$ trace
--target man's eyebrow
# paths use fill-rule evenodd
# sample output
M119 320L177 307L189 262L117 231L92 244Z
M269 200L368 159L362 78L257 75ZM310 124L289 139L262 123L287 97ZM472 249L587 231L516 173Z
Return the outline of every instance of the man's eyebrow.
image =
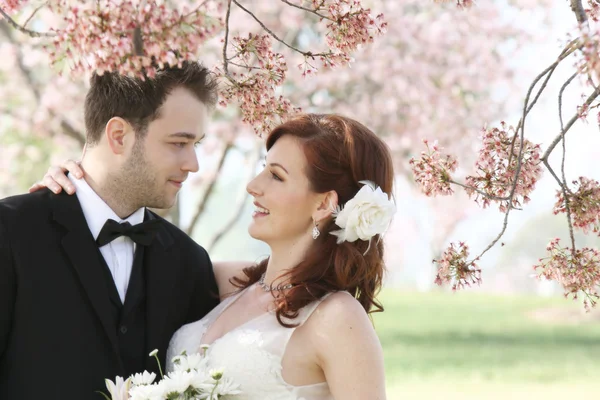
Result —
M202 135L201 137L197 139L195 135L191 133L187 132L177 132L169 135L170 138L182 138L190 140L201 140L207 135L203 134Z

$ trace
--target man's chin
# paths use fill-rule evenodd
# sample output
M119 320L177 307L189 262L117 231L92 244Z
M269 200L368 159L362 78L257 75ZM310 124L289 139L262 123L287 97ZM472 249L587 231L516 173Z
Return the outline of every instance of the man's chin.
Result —
M163 212L167 211L175 206L177 198L176 195L175 197L168 199L163 199L160 201L154 201L145 207L150 208L163 211Z

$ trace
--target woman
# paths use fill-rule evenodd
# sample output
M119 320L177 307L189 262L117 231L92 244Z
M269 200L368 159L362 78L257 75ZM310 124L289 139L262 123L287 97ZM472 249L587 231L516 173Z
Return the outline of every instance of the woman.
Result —
M241 263L215 263L214 268L223 302L201 320L184 326L172 337L167 360L185 351L189 353L200 351L201 345L210 345L208 352L211 364L225 369L225 374L241 385L242 395L235 398L253 400L275 399L316 400L343 399L386 399L382 349L367 313L383 310L375 297L381 285L384 271L383 244L380 240L395 210L391 197L394 173L389 150L382 140L358 122L341 116L308 114L296 117L274 129L266 140L267 153L265 169L246 186L256 205L249 231L251 236L268 244L271 252L269 257L256 265ZM76 175L83 172L73 162L66 168ZM55 174L54 180L59 181L63 177Z

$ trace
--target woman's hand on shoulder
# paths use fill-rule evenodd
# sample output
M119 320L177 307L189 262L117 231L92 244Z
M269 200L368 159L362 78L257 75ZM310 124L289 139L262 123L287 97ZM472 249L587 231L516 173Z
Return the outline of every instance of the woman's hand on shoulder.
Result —
M230 279L234 277L244 277L243 269L254 265L254 263L245 261L229 261L225 262L213 262L213 268L218 286L221 300L237 290L238 288L231 283Z
M60 193L64 189L69 194L75 193L75 188L65 173L70 172L78 179L82 178L84 176L84 172L79 162L69 159L56 166L51 166L43 177L41 181L37 182L29 188L29 192L31 193L46 187L56 194Z
M369 317L362 306L356 299L346 292L338 292L332 294L319 305L311 322L311 340L314 344L319 362L334 398L347 400L360 399L384 400L386 398L383 354L381 344Z

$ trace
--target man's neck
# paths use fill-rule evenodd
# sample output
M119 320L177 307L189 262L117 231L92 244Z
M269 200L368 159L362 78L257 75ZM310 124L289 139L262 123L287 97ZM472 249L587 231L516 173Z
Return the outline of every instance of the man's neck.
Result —
M108 174L106 168L98 168L98 164L89 161L86 163L84 159L81 165L85 172L84 177L85 181L92 189L115 213L119 218L124 219L128 217L140 208L130 205L126 198L122 198L125 191L118 191L111 188L113 185L108 185Z

